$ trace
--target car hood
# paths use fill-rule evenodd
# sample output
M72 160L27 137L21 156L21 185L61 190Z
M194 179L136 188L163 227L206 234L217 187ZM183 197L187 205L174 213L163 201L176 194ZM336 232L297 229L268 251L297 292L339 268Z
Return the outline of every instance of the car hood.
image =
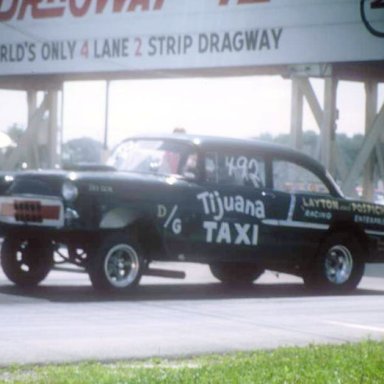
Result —
M52 170L24 171L6 175L2 175L0 184L3 190L0 194L32 194L50 196L56 196L61 195L61 189L64 182L69 181L79 186L79 188L85 188L89 190L91 186L98 186L141 185L162 185L180 183L185 183L185 181L177 177L160 175L113 171L110 168L103 171L74 171Z

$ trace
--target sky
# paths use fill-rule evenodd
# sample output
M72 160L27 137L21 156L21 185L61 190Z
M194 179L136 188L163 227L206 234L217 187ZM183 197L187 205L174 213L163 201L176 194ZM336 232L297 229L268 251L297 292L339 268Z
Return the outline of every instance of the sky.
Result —
M176 127L183 127L187 132L237 137L253 137L265 133L276 135L290 132L290 119L291 81L277 76L273 77L265 77L204 78L112 81L110 85L110 90L108 124L109 128L108 143L110 148L126 137L139 133L170 133ZM68 82L64 84L64 93L62 122L63 142L78 137L91 137L100 141L104 139L106 83L102 81ZM364 132L364 121L365 99L364 87L362 83L340 82L338 88L338 102L339 116L337 132L352 135ZM27 105L25 92L0 90L0 131L6 131L8 127L15 123L25 127L27 123ZM308 107L305 104L304 119L304 130L319 131ZM311 80L321 105L323 102L323 80ZM384 101L384 85L379 86L379 107Z

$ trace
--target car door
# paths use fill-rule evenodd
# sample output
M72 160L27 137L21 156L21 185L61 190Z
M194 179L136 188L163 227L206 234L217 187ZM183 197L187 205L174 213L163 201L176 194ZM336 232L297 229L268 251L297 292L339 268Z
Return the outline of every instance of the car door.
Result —
M198 212L195 222L196 243L195 248L196 252L211 260L230 261L262 261L276 252L276 234L278 227L266 224L266 220L278 220L274 215L280 211L275 210L276 196L268 185L268 160L260 153L256 153L251 150L246 151L242 148L235 150L231 148L213 148L206 151L204 158L204 172L205 178L194 198L198 203Z
M286 158L277 157L272 158L272 180L274 192L278 201L285 201L285 208L288 203L288 211L284 210L285 214L280 216L275 224L277 227L277 236L279 247L284 250L284 261L294 262L295 261L300 262L303 258L316 251L318 245L323 235L328 229L333 216L333 208L337 206L337 199L332 196L326 183L322 180L321 175L317 174L314 170L302 163Z
M168 148L166 153L162 161L168 163L167 168L172 168L172 174L165 178L164 183L158 186L157 190L152 192L155 203L155 220L168 258L182 260L189 259L197 239L196 226L198 203L195 196L200 193L201 187L199 182L201 173L199 169L201 161L198 148L188 145L183 145L176 148L172 147ZM163 260L164 255L160 256Z

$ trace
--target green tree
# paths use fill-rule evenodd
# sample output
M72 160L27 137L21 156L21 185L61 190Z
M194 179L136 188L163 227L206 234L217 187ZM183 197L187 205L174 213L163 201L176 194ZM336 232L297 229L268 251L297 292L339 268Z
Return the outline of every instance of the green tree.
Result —
M15 123L6 129L6 134L17 144L20 142L21 138L24 133L25 129L24 127L16 123Z
M96 140L86 137L69 140L64 144L62 150L62 159L63 167L69 167L75 165L87 163L101 163L102 159L102 143Z

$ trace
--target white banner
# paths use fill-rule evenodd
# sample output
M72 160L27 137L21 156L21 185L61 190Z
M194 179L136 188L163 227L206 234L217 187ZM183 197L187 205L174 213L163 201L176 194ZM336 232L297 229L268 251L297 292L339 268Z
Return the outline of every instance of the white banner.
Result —
M384 60L384 0L52 0L0 0L0 75L106 72L211 68L292 64Z

